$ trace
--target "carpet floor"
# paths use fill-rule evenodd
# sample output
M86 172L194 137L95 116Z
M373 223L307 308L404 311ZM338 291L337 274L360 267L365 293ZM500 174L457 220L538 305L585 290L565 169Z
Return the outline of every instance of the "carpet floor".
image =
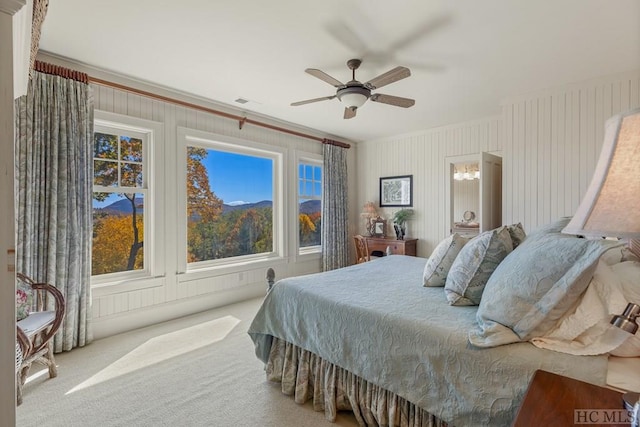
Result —
M310 403L298 406L291 397L282 394L279 385L266 382L262 363L255 356L252 342L246 331L262 300L258 298L95 341L83 348L56 355L58 378L49 379L46 371L34 364L23 392L23 404L17 408L17 426L222 426L278 426L325 427L358 425L351 413L340 413L335 425L326 420L323 412L315 412Z

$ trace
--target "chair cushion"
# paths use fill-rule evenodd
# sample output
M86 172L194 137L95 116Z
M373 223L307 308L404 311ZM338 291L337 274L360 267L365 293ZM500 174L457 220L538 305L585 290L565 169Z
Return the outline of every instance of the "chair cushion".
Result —
M30 285L18 279L16 289L16 320L19 321L29 316L30 312L33 302L33 290Z
M37 333L43 330L53 323L55 319L55 311L46 311L42 312L36 312L32 313L27 317L17 322L17 326L19 326L26 335L30 338Z

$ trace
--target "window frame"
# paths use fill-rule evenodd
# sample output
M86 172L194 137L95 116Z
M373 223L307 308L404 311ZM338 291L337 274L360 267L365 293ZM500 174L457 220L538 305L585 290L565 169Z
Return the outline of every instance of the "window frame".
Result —
M177 185L178 233L177 254L178 258L177 267L179 274L196 273L215 269L268 262L284 259L287 249L286 240L287 232L285 228L285 211L286 195L284 191L286 152L284 148L268 145L184 127L178 127L177 150ZM194 146L207 149L257 157L269 158L273 160L272 181L273 179L272 221L273 231L272 252L265 253L244 255L220 259L191 262L187 262L187 199L186 190L187 168L187 146Z
M158 179L156 171L161 168L163 161L163 127L161 123L103 111L94 110L94 127L93 134L100 132L136 137L142 139L143 143L142 153L143 179L142 187L115 187L124 191L114 191L114 187L92 185L92 195L96 192L143 194L144 199L143 218L143 231L144 253L143 269L138 270L114 272L91 276L91 283L92 287L106 286L143 278L148 278L165 274L161 251L163 238L161 226L164 220L163 209L161 210L163 181ZM92 198L92 212L93 210L93 196ZM93 152L92 159L96 158Z
M299 173L299 168L301 164L305 165L318 166L321 168L322 177L320 182L321 188L321 192L324 188L324 182L325 176L323 156L319 154L306 153L298 152L295 161L294 175L295 183L295 220L295 246L297 255L301 256L317 254L321 254L323 244L304 247L300 246L300 225L298 220L300 211L299 211L301 195L300 197L299 184L300 180ZM318 200L321 200L321 210L322 208L322 193ZM309 199L308 197L304 197L304 199Z

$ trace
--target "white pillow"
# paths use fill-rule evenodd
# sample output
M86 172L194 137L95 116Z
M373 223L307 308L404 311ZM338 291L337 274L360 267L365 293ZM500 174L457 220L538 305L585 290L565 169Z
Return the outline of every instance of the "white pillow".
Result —
M616 273L621 283L624 296L627 301L640 304L640 262L626 261L612 266L612 270ZM611 355L622 357L640 357L640 331L633 335L631 335L617 348L610 352Z
M423 285L426 287L433 287L444 286L447 275L455 259L464 245L468 242L468 239L456 233L453 234L441 241L436 247L426 263L423 275Z
M624 261L611 267L621 281L624 295L628 301L640 304L640 262L630 261Z
M627 246L613 248L607 251L601 256L601 260L602 260L610 266L626 261L640 261L630 250Z
M604 261L600 260L587 289L574 310L569 310L558 322L555 327L542 336L532 338L531 342L538 347L576 355L589 355L604 354L609 352L622 344L631 335L611 325L610 320L614 314L620 313L627 304L622 291L622 285L616 274Z
M640 357L640 337L637 332L635 335L631 335L619 346L610 352L611 355L621 357Z

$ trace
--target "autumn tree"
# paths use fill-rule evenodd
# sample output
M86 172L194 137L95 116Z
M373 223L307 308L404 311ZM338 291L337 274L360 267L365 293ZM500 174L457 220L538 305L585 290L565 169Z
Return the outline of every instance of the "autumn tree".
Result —
M94 217L93 253L99 255L92 258L92 275L96 275L130 270L135 268L140 270L143 266L143 257L141 252L137 253L133 266L130 266L126 254L130 254L132 238L131 232L130 217L123 215L101 215ZM142 218L137 217L138 222L137 227L141 233L139 237L142 241Z
M304 247L309 246L320 245L321 241L321 212L314 212L309 214L301 213L299 215L299 231L300 245Z
M299 223L300 243L304 246L308 245L311 239L312 234L316 229L315 225L311 219L310 216L304 213L299 213Z
M219 216L222 211L222 200L217 197L211 190L207 170L202 162L207 155L206 149L198 147L188 147L187 156L187 211L189 218L196 217L200 220L205 222L214 220Z

